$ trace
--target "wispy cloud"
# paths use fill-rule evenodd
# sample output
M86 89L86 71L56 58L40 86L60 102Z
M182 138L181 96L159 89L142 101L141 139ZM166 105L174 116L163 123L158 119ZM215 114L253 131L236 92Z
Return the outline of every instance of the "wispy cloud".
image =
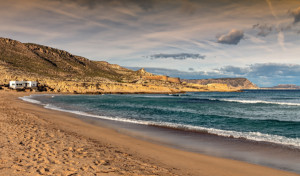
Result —
M187 53L179 53L175 54L158 54L150 55L149 57L152 59L165 59L169 58L177 60L195 59L205 59L206 56L204 55L199 54Z
M285 45L285 37L283 31L280 30L278 33L278 42L282 49L285 50L286 50Z
M300 7L298 7L298 8L292 11L292 13L291 13L294 18L294 24L300 22Z
M225 44L237 45L244 37L244 32L240 30L232 29L229 33L222 35L219 37L218 36L218 41L216 42L220 43Z
M271 13L274 17L276 20L278 18L274 10L271 0L266 0L267 3L270 9Z
M264 24L255 24L254 26L253 24L253 29L257 29L258 30L257 35L260 36L265 37L270 34L273 30L273 26L272 25Z
M278 21L278 17L274 10L271 0L266 0L267 3L273 16L277 22L277 26L276 27L278 31L277 39L278 43L284 51L285 49L286 51L285 42L285 38L284 34L282 30L279 26L280 23Z

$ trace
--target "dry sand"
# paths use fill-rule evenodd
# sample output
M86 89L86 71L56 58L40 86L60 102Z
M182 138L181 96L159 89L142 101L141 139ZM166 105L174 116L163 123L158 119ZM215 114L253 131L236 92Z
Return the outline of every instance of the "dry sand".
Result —
M0 175L6 176L13 175L104 175L181 175L216 176L291 176L296 174L238 161L208 156L179 150L136 139L119 133L111 129L100 127L85 123L69 114L45 109L39 106L24 102L16 97L27 95L24 93L17 93L0 90Z

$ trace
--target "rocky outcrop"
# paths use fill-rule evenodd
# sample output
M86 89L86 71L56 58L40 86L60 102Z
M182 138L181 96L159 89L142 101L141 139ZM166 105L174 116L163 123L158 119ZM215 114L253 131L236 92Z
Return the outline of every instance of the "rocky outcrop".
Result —
M180 78L173 77L169 77L168 76L167 81L175 83L179 83L177 84L181 83Z
M141 79L146 80L153 80L162 81L174 83L180 84L181 83L180 78L171 77L163 75L155 75L151 73L147 72L146 72L144 68L142 68L136 71L137 75L139 75Z
M257 89L258 87L247 79L245 78L220 78L218 79L196 79L190 80L186 79L182 80L183 82L190 83L198 84L202 85L217 84L226 84L229 88L234 89Z
M153 76L145 76L141 77L147 80L156 80L169 82L176 83L180 84L181 83L180 78L170 77L162 75L155 75Z
M142 68L138 70L137 69L136 74L139 76L145 77L150 76L148 77L154 76L152 73L146 72L144 68Z

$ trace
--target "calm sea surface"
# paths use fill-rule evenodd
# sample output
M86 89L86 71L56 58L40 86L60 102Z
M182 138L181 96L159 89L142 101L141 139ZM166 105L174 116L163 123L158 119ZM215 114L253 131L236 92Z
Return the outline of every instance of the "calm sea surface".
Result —
M151 95L147 94L129 95L35 95L28 97L22 97L22 99L35 103L42 104L47 108L70 112L90 117L146 125L152 125L164 127L169 127L184 130L200 131L227 137L242 138L257 141L263 141L292 146L300 149L300 91L296 90L277 91L265 90L250 90L245 92L218 93L214 92L190 93L179 95Z

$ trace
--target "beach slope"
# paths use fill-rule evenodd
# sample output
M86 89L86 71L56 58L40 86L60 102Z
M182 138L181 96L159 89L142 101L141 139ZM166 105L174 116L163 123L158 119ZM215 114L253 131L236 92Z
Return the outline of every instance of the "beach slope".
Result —
M39 106L24 102L17 97L26 96L26 93L20 93L0 91L0 167L0 175L111 175L186 175L209 176L213 175L224 176L260 176L290 176L298 174L278 170L233 160L214 157L183 151L136 139L119 133L111 129L88 124L72 116L71 114L49 110Z

